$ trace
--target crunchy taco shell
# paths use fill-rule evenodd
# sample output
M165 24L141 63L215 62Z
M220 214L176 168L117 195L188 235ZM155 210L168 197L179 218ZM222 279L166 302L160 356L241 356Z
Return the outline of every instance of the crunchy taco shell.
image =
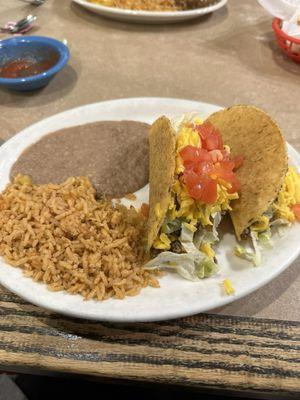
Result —
M163 116L154 122L149 133L149 184L150 188L149 201L149 216L147 230L147 241L148 249L150 249L158 234L160 228L163 222L170 203L171 195L171 189L174 181L175 169L176 141L176 135L169 119Z
M209 122L219 129L223 139L223 143L230 146L233 157L237 155L243 155L245 159L244 164L237 171L237 176L241 183L240 198L232 202L232 207L231 216L236 234L239 240L243 231L247 228L268 209L271 203L275 200L282 185L287 170L288 164L286 148L284 139L278 126L265 112L253 106L239 105L212 114L207 120Z

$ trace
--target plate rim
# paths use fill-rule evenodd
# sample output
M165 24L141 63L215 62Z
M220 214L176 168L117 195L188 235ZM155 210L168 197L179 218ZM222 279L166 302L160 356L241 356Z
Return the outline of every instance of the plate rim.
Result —
M133 10L123 9L114 7L110 7L98 4L92 3L86 0L71 0L81 6L89 9L95 11L101 11L106 15L110 14L114 16L119 16L121 15L130 17L153 18L161 18L176 19L181 17L185 17L198 16L210 13L215 11L223 7L227 4L228 0L221 0L217 3L209 6L195 9L191 10L179 11L169 11L164 12L160 11L153 11Z
M140 316L127 318L122 315L110 317L109 315L87 314L85 310L72 310L58 307L43 301L27 293L24 295L22 291L11 287L4 282L0 273L0 282L6 289L33 304L53 312L72 317L92 320L128 323L139 322L148 322L168 320L177 318L186 317L221 307L246 296L266 285L277 277L293 263L300 253L300 245L296 251L283 262L278 270L271 271L260 283L254 285L233 296L221 297L217 298L213 305L208 307L200 303L183 307L180 311L169 309L157 314L153 314L149 317ZM156 97L139 97L135 98L126 98L110 100L92 103L70 109L46 118L31 125L22 130L4 143L0 148L0 158L6 151L6 147L11 146L30 129L33 129L41 123L46 123L53 118L61 117L67 113L85 109L92 108L98 105L118 104L127 103L134 100L140 102L145 102L162 101L191 103L194 107L204 105L216 108L223 108L214 104L185 99ZM287 142L288 152L293 154L293 158L300 159L300 153L292 146ZM17 269L21 274L22 278L29 279L23 276L21 269ZM10 265L5 263L5 267L12 268ZM53 132L51 129L47 133Z

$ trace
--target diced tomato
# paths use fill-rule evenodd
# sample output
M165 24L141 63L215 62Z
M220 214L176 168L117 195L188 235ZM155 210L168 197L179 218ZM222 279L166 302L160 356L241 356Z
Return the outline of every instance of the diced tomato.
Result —
M202 147L205 149L210 150L208 151L217 149L221 150L223 149L223 145L222 138L220 132L216 129L215 129L213 125L209 123L205 123L200 125L196 125L195 129L197 130L202 142Z
M298 221L300 221L300 203L298 203L296 204L291 207L293 212L294 212L295 216Z
M205 161L211 161L211 157L207 150L193 146L189 145L185 147L179 152L184 164L184 166L186 162L187 164L191 162L194 163Z
M232 160L229 153L224 149L222 139L218 130L212 125L208 123L194 126L200 136L202 147L197 147L189 145L185 147L179 152L184 166L184 170L182 178L186 186L188 192L191 197L206 204L212 204L216 202L217 198L217 185L226 182L231 185L228 189L228 193L232 193L237 192L240 188L240 183L235 174L234 170L242 165L244 157L238 156Z
M207 175L212 172L213 168L213 164L210 160L210 162L206 161L203 161L193 166L193 170L196 174L201 175Z
M214 166L212 173L215 177L225 180L226 180L229 178L230 178L232 171L234 167L234 162L232 161L223 161L221 162L215 163Z
M233 193L238 192L240 190L241 186L240 182L234 173L233 172L229 180L227 181L231 184L231 188L229 190L228 188L228 193L232 194Z
M199 125L195 125L195 129L198 133L199 134L201 139L206 139L214 130L214 128L212 124L206 122L204 123Z
M184 172L184 179L189 195L196 200L200 200L207 204L212 204L216 202L217 198L217 183L213 180L207 176L203 175L199 175L193 171L189 170Z
M211 156L207 150L202 148L199 149L199 154L201 161L205 162L205 161L207 162L211 162L212 160Z
M211 157L213 162L215 163L218 162L223 161L223 158L224 160L223 154L221 150L215 149L216 150L211 150L209 153Z
M217 198L217 185L216 181L213 180L208 177L203 176L202 178L203 192L201 198L202 201L207 204L213 204L216 202Z
M209 150L221 149L222 147L222 142L220 136L215 133L214 133L207 137L204 144L203 143L203 147L208 149Z
M198 158L199 153L199 149L197 147L189 145L188 145L182 149L179 153L183 161L192 161Z
M223 169L227 171L233 171L235 166L235 164L233 160L225 160L220 163L220 164Z
M224 149L222 150L221 151L221 152L223 156L223 160L226 161L230 160L230 153L226 152L228 151Z
M239 168L243 165L244 161L244 157L241 155L239 155L235 157L232 160L234 163L235 164L234 169L238 169Z
M219 180L223 180L231 184L231 188L227 190L229 193L233 193L239 190L240 188L240 183L238 179L233 171L235 164L233 161L221 161L223 162L216 163L213 168L211 174L210 172L210 176L218 181Z
M185 170L183 174L185 184L191 197L195 199L200 199L202 194L202 187L200 182L199 181L199 175L197 174L192 170Z

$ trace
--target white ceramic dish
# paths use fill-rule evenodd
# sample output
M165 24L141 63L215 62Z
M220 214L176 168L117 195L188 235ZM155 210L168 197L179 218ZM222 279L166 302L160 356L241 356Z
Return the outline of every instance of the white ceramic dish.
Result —
M92 12L102 15L102 16L116 20L128 22L157 24L164 23L174 23L195 18L215 11L226 5L227 0L216 0L216 4L205 7L192 10L172 12L164 12L136 11L104 6L92 3L86 0L72 0L76 3Z
M232 250L236 242L233 232L229 231L223 237L217 249L217 257L221 267L218 275L197 283L188 281L174 274L169 274L161 278L161 289L145 288L139 296L126 298L122 300L111 299L103 302L91 301L85 301L78 295L74 296L63 292L49 292L43 284L35 283L30 279L23 277L21 270L7 265L1 258L0 263L0 283L8 289L28 301L37 305L66 315L97 320L120 321L118 322L163 320L190 315L206 311L224 305L249 294L272 280L289 266L298 255L300 251L300 224L294 224L284 237L274 236L274 249L264 251L263 262L261 266L256 268L247 262L233 256ZM25 129L0 147L0 192L4 189L9 180L10 169L15 161L25 148L38 140L43 136L58 129L101 120L120 120L124 119L141 121L151 123L162 114L172 117L178 116L185 112L196 111L203 118L221 108L209 104L178 99L156 98L137 98L116 100L93 104L74 109L55 115ZM222 291L221 283L224 278L230 278L237 293L233 296L228 296ZM292 147L288 146L291 163L300 169L300 156ZM148 194L148 188L146 187L137 192L138 202L147 200Z

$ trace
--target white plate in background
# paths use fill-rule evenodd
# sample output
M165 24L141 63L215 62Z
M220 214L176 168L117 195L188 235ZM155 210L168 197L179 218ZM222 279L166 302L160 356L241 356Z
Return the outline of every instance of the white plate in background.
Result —
M86 0L72 0L76 3L92 12L99 14L105 17L124 22L147 23L155 24L166 23L173 23L193 19L206 14L216 11L226 5L227 0L216 0L215 4L212 5L191 10L170 12L148 11L130 10L112 7L109 7L93 3Z
M254 291L271 281L288 267L300 253L300 224L295 223L283 238L274 235L274 248L263 251L263 261L261 266L255 268L249 263L234 256L233 251L236 241L233 231L228 231L223 237L217 248L217 258L220 265L220 272L216 276L197 282L190 282L174 274L168 274L160 280L161 285L159 289L148 287L142 290L140 295L133 297L127 297L123 300L111 299L101 302L93 300L86 301L79 295L71 295L64 292L49 292L44 284L34 282L29 278L24 277L21 270L10 266L0 259L0 284L26 300L41 307L66 315L90 319L123 322L164 320L191 315L225 305ZM19 133L0 147L0 192L8 184L11 167L24 149L48 133L67 127L103 120L134 120L150 123L163 114L173 118L187 112L196 111L202 119L221 108L210 104L179 99L157 98L132 98L102 102L76 108L53 116L31 126ZM230 279L236 291L235 296L226 296L220 284L226 278ZM290 162L300 170L300 154L288 144ZM149 194L147 186L136 193L139 201L146 201Z

